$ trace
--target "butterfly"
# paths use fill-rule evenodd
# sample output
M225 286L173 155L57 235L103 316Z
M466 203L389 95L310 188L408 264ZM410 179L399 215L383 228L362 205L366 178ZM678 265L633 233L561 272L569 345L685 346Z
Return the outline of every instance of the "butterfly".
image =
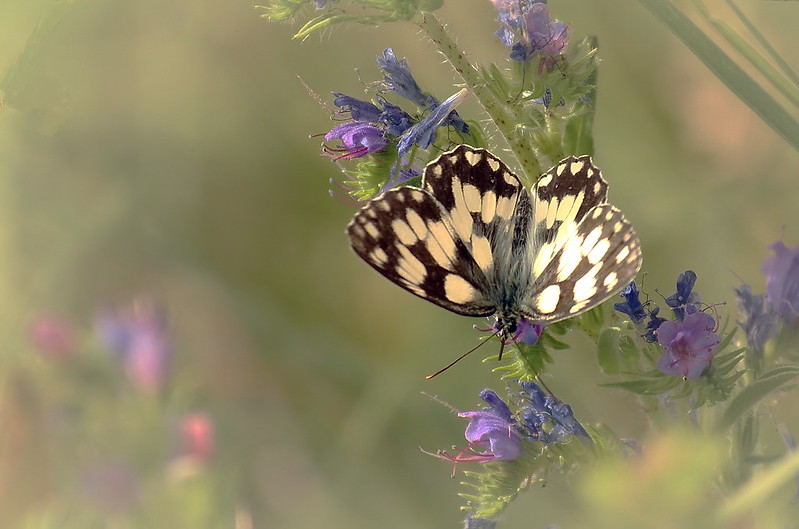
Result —
M642 264L641 244L632 226L619 209L607 203L607 183L589 156L570 156L555 164L528 190L501 160L486 150L462 145L430 162L424 170L421 188L407 186L392 189L369 201L355 215L347 229L354 252L386 278L415 295L455 313L475 317L496 316L495 330L502 343L513 340L522 319L533 324L548 324L583 313L606 300L632 280Z

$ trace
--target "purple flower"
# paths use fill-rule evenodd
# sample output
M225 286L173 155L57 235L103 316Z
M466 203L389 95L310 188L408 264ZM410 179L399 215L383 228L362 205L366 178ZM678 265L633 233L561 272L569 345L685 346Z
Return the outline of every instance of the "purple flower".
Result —
M99 336L110 350L119 355L124 364L129 378L136 387L146 391L157 391L162 385L166 376L169 348L165 317L162 309L155 305L144 303L137 303L130 309L121 309L106 311L97 318L96 325Z
M654 307L649 313L650 320L647 323L645 327L646 331L644 335L645 342L654 343L657 339L656 332L661 325L668 320L660 317L658 315L660 307Z
M614 309L629 316L633 323L637 324L643 321L647 314L639 299L639 291L634 281L633 281L621 292L620 296L625 298L625 302L614 303Z
M333 104L338 107L349 113L353 121L374 122L379 121L382 112L378 107L369 101L365 101L337 92L333 92L334 97Z
M753 349L757 355L762 355L764 344L777 331L777 315L771 312L765 311L764 296L752 294L750 286L743 283L739 289L734 289L737 295L737 302L745 321L738 321L739 324L746 334L747 338L747 342Z
M498 34L505 45L510 45L513 33L521 31L520 41L512 45L510 58L519 61L526 61L537 55L541 55L543 60L539 64L539 70L545 68L553 68L557 57L568 44L569 36L568 26L564 23L552 20L546 3L539 2L524 5L520 10L514 9L500 9L499 17L502 27ZM509 2L495 2L495 6L501 4L506 8Z
M398 60L392 48L386 48L383 52L383 56L377 58L378 65L384 73L384 78L383 83L386 88L415 103L419 106L425 108L433 106L436 102L435 98L423 92L413 77L406 59Z
M453 113L453 109L463 101L469 93L466 89L462 89L434 108L425 119L414 125L403 134L398 143L398 154L400 159L404 158L414 144L425 150L435 140L437 129L453 119L449 116Z
M574 417L570 406L555 399L550 395L545 393L538 385L530 381L522 381L521 386L526 391L525 402L521 407L522 415L522 423L530 437L548 444L556 443L568 435L575 435L590 439L588 434L578 421Z
M329 1L339 1L337 0L314 0L314 3L317 10L320 10L324 8Z
M780 241L773 244L770 248L775 251L775 255L767 259L761 268L766 277L766 301L771 312L778 314L789 325L794 324L799 318L799 247L788 248Z
M527 345L535 345L543 332L546 325L533 323L521 317L517 323L516 330L512 337L502 339L502 346L519 342L525 343ZM494 320L489 328L479 328L475 326L476 329L482 332L489 332L493 335L499 334L500 328L500 324L498 320Z
M666 304L673 309L675 316L678 320L682 321L684 317L686 306L698 303L698 294L692 292L694 286L697 278L696 272L689 270L679 275L677 282L677 292L665 299Z
M326 152L331 152L336 154L335 159L350 159L359 158L372 153L383 149L387 144L382 130L370 124L358 121L340 124L325 135L325 140L330 141L336 139L341 140L344 148L334 149L325 147Z
M720 338L715 332L715 322L711 316L703 312L696 310L694 306L689 306L683 321L664 321L657 330L658 343L666 349L658 363L658 369L669 375L680 375L688 379L697 379L706 371L710 364L714 353L714 348L720 343Z
M455 461L477 461L506 460L514 459L521 454L520 442L522 438L517 429L516 423L506 403L492 390L486 389L481 392L480 397L491 406L480 411L470 411L458 413L459 417L468 417L470 421L466 428L465 437L470 443L469 449L473 452L465 457L463 452ZM474 452L475 447L481 448L482 452Z
M388 102L381 98L377 98L384 109L379 116L377 121L385 126L386 133L391 136L398 137L408 130L413 124L413 118L399 107Z

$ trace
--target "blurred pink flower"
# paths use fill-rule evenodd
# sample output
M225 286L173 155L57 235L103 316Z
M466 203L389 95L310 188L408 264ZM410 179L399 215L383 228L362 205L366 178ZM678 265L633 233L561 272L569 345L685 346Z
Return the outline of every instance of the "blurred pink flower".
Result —
M180 448L180 455L184 457L190 457L200 462L206 462L211 458L214 452L215 441L213 424L209 415L203 412L192 412L182 417L179 422Z
M33 320L29 329L29 338L32 344L35 348L46 356L52 358L69 358L74 356L76 352L76 341L73 329L70 324L65 318L55 315L42 315Z

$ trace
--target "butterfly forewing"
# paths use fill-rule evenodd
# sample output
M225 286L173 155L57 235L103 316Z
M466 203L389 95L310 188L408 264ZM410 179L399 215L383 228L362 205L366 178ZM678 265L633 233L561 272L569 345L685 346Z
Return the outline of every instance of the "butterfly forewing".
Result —
M430 193L416 188L404 187L390 191L370 202L357 213L348 227L351 244L358 255L387 278L414 294L459 314L474 316L491 315L495 310L492 303L481 290L485 280L475 260L453 228L449 214Z
M534 204L534 221L535 261L533 267L533 276L539 276L561 247L576 234L578 225L591 209L606 202L608 187L599 170L593 164L589 156L567 157L541 176L531 190Z
M630 223L618 209L608 204L601 204L590 210L577 225L575 231L557 251L541 272L534 280L525 296L521 313L531 321L542 322L555 321L582 313L598 305L633 280L641 265L642 259L639 241Z

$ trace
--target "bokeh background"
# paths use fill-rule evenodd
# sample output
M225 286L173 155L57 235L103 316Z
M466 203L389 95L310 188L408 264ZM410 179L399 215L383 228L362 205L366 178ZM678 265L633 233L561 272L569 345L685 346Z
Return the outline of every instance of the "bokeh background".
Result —
M361 263L350 249L343 230L354 209L328 196L329 178L338 176L336 166L320 155L320 139L308 137L331 129L330 113L309 95L297 76L329 102L330 90L361 97L364 83L380 78L374 59L388 45L408 61L421 86L442 100L454 92L457 79L413 24L338 28L302 41L291 40L292 26L267 23L248 1L4 0L0 20L0 271L0 527L260 527L291 528L456 527L460 487L448 464L419 452L463 445L463 419L421 393L436 395L460 410L475 409L481 388L503 389L491 367L473 356L431 382L423 378L477 343L473 323L409 296ZM760 267L773 241L799 244L799 155L732 94L639 3L617 0L549 3L555 17L571 24L574 38L597 34L601 57L595 157L611 184L611 200L633 220L644 246L644 290L670 295L679 272L695 269L702 298L735 319L733 288L744 281L764 291ZM646 432L645 416L629 395L603 387L590 344L574 339L572 348L559 354L547 382L584 422L605 422L621 436L639 438ZM102 314L151 324L151 339L168 341L168 366L148 388L136 383L102 337ZM487 0L447 0L440 14L474 62L504 59L507 52L495 38L495 11ZM744 8L792 65L799 57L795 34L799 13L797 2L746 2ZM570 505L559 475L545 488L532 488L506 514L507 527L544 527ZM484 118L473 100L458 109L469 118ZM708 2L721 18L731 18L721 2Z

